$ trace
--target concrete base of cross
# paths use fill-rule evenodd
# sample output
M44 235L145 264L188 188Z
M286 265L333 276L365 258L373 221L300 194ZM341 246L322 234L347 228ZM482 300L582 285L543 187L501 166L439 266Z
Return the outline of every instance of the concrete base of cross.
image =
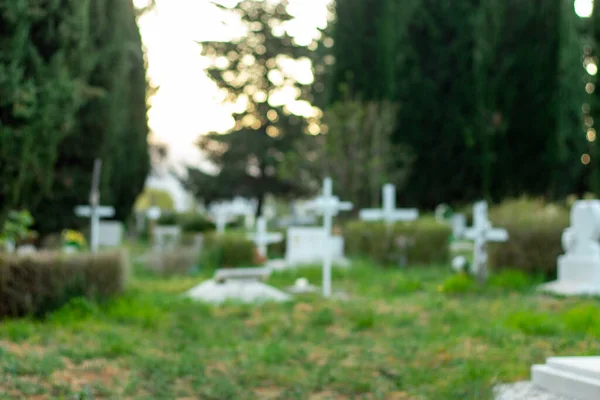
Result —
M534 365L532 368L532 381L535 385L555 394L559 395L568 396L580 400L595 400L600 399L600 357L559 357L555 358L549 358L545 365Z
M563 255L558 258L558 280L540 286L539 290L560 295L571 296L579 296L600 295L600 257L593 256L587 257L568 255Z

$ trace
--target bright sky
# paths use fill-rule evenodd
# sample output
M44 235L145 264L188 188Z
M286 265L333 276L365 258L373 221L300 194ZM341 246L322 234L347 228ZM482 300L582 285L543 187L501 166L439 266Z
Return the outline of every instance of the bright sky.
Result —
M210 0L156 0L157 6L153 11L143 16L139 22L144 43L148 50L149 74L153 82L160 87L158 93L152 98L149 119L151 129L155 138L169 145L171 158L178 162L197 164L201 161L201 156L193 143L200 134L212 131L226 131L233 126L230 107L220 104L217 86L206 76L205 69L208 64L201 56L201 47L194 41L225 40L240 35L240 26L226 26L221 23L222 12L210 4ZM288 32L300 43L308 43L318 35L317 27L326 27L327 4L330 0L290 0L290 13L297 18L288 28ZM147 0L133 0L137 7L147 4ZM228 0L230 4L237 1Z

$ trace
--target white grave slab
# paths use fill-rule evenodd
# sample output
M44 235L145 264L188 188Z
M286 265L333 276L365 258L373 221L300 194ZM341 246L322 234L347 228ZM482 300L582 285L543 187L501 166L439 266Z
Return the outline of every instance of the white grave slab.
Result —
M158 252L165 251L169 251L173 250L180 244L181 236L181 228L178 226L162 226L158 225L153 228L152 234L153 236L153 250Z
M99 243L98 241L99 246L112 247L117 247L121 246L123 239L123 235L124 231L122 223L117 221L101 221L99 224Z
M567 396L579 400L596 400L600 399L600 357L558 357L554 358L548 358L545 365L534 365L531 372L534 385L557 395Z
M287 230L285 262L287 266L294 266L323 263L329 246L333 262L338 263L347 264L347 260L344 257L344 239L340 236L331 236L330 241L327 240L327 233L322 227L291 227Z
M563 295L600 295L600 200L581 200L575 202L571 210L571 226L564 231L562 237L562 243L566 253L558 257L558 280L541 286L541 290Z
M486 245L488 241L495 242L504 242L508 240L508 232L504 229L496 228L492 228L491 222L488 219L487 211L488 207L485 201L476 202L473 209L474 226L464 231L464 238L474 241L474 255L473 262L471 266L471 273L476 276L481 280L487 279L487 259L488 258Z
M280 233L269 233L267 230L267 221L265 217L259 217L257 220L257 232L248 236L257 246L259 255L263 257L267 257L267 248L269 244L276 243L283 241L283 235Z
M186 295L194 299L205 302L216 304L221 304L227 301L232 301L246 303L260 303L270 301L281 302L288 301L292 298L287 294L262 282L270 275L270 269L266 268L241 268L237 269L223 269L217 270L213 279L204 282L188 291Z
M383 209L366 209L360 210L359 215L360 219L366 221L384 221L389 226L398 221L413 221L417 219L419 215L418 209L396 209L396 190L394 184L385 184L382 191L383 201Z

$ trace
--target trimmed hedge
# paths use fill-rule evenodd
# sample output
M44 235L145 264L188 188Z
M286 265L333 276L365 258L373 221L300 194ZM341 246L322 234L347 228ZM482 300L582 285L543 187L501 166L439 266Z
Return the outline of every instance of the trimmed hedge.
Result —
M74 297L83 297L100 300L119 294L124 291L129 272L128 256L125 251L100 253L95 255L89 254L79 254L67 255L55 252L45 252L21 256L5 254L0 254L0 318L7 317L16 317L28 315L39 317L62 306Z
M254 243L246 238L244 235L234 234L216 235L218 234L209 234L205 236L203 256L203 266L210 268L225 268L248 267L252 266L256 264L256 252Z
M202 233L215 230L215 225L205 217L200 214L179 214L177 218L178 222L182 229L182 232L187 233Z
M498 206L494 207L490 210L490 218L494 226L505 228L509 233L509 242L489 245L489 265L494 270L515 269L532 274L541 274L548 278L554 278L556 274L558 256L565 253L561 243L562 231L569 226L569 210L565 207L553 204L546 204L543 200L521 199L507 201Z
M348 222L344 228L345 248L346 255L368 257L379 264L389 266L398 264L403 257L409 266L435 264L447 264L449 260L449 248L448 244L451 231L451 227L439 223L430 217L425 217L413 222L394 224L389 231L384 223L379 223L356 221Z

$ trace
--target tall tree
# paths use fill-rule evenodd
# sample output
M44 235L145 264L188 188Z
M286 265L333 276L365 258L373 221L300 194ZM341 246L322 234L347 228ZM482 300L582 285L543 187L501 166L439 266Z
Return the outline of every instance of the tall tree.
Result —
M0 211L13 207L28 207L36 219L38 231L46 233L83 223L73 215L73 207L88 200L93 160L98 156L104 160L102 194L103 200L116 206L118 219L123 219L130 211L137 195L141 191L148 169L145 68L140 35L137 26L132 2L116 0L88 1L55 0L41 5L37 0L22 1L0 1L0 81L5 79L8 84L0 87L0 151L7 153L0 163L4 163L1 174L10 174L0 180L7 188L0 191Z
M317 116L318 110L310 110L311 86L314 82L314 73L299 77L290 72L290 65L303 65L305 69L312 70L311 58L318 43L312 43L308 46L299 46L286 29L286 24L294 18L288 12L288 0L272 1L242 0L232 7L219 6L225 13L236 15L246 31L244 35L229 42L202 42L202 54L212 60L208 72L223 93L224 101L238 106L235 115L235 127L226 134L211 133L200 138L199 145L219 171L216 177L196 170L190 170L188 187L197 189L196 194L208 201L234 195L241 195L258 199L260 212L266 194L285 195L298 192L300 188L292 181L282 179L276 172L285 152L291 150L295 139L299 137L308 129L313 131L319 127L309 115ZM291 101L304 101L303 105L309 110L302 115L294 115L287 105Z

